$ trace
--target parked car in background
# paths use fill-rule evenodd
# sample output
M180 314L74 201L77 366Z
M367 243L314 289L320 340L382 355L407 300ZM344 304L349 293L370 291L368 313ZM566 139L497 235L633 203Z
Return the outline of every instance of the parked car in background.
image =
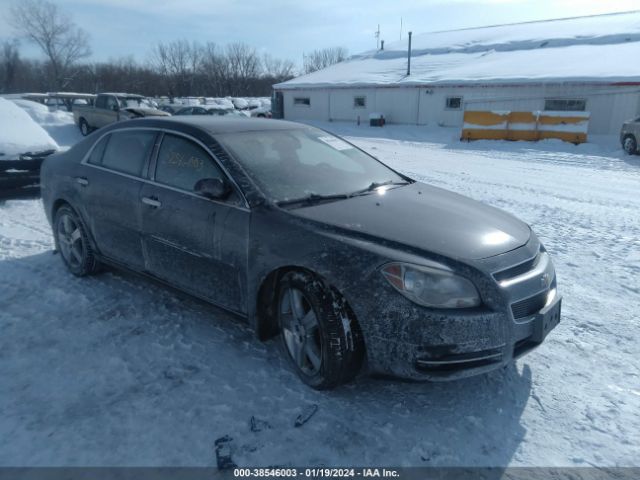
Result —
M259 107L253 108L249 110L250 114L251 117L264 118L271 118L272 114L270 108L264 107L265 106L261 106Z
M418 380L455 379L499 369L538 346L560 320L561 299L557 292L555 271L549 254L527 224L498 209L402 175L350 143L325 131L297 123L200 115L138 120L115 124L45 161L41 173L43 203L61 259L73 275L82 276L96 272L101 262L148 275L244 317L262 340L279 335L283 352L301 379L313 388L330 388L352 379L365 364L369 371Z
M221 108L215 105L205 105L201 106L192 106L184 107L176 111L174 115L178 116L189 115L202 115L223 116L227 115L232 116L247 116L242 113L238 111L233 109L229 109Z
M74 120L79 127L82 134L86 136L92 131L118 121L150 116L167 116L170 114L156 108L145 96L121 93L102 93L98 94L93 104L83 105L74 105L73 110Z
M165 104L159 106L158 109L172 115L176 113L176 112L181 109L185 107L181 105L171 105Z
M621 130L620 137L621 144L625 152L630 155L637 154L638 152L638 143L640 140L640 117L631 120L624 123Z

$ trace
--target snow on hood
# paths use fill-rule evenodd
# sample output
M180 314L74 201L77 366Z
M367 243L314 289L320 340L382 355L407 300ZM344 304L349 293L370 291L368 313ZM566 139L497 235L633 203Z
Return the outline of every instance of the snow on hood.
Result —
M123 110L142 116L167 116L171 115L166 112L157 109L151 108L135 107L129 107L123 109Z

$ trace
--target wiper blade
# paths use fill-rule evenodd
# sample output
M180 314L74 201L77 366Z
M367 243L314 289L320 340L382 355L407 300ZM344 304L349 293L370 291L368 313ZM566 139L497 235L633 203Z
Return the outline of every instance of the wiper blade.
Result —
M320 203L327 201L332 201L337 200L346 199L351 196L347 194L338 194L322 195L313 193L303 197L292 199L284 200L277 202L277 206L289 206L298 204L307 205L312 205Z
M399 182L389 181L384 182L372 182L369 186L365 188L351 193L350 196L355 196L365 194L373 191L383 186L400 185L406 185L410 183L406 181Z

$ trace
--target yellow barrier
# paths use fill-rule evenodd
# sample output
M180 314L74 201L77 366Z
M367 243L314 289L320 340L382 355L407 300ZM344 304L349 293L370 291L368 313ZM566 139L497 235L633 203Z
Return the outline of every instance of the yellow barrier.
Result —
M543 111L527 112L497 111L464 111L464 122L461 139L466 140L490 139L501 140L517 140L534 141L551 138L558 139L577 144L586 142L590 112Z

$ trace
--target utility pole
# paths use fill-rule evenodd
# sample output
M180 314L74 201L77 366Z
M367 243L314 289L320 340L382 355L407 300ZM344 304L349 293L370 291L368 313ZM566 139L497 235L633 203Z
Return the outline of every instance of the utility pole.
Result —
M407 75L408 77L411 73L411 56L412 44L411 46L412 40L412 33L410 30L408 33L408 48L407 69Z
M403 20L401 16L400 21L400 42L402 39L402 34L403 24Z
M380 36L380 26L378 23L378 27L376 33L375 31L376 45L376 50L379 50L380 46L379 42Z

